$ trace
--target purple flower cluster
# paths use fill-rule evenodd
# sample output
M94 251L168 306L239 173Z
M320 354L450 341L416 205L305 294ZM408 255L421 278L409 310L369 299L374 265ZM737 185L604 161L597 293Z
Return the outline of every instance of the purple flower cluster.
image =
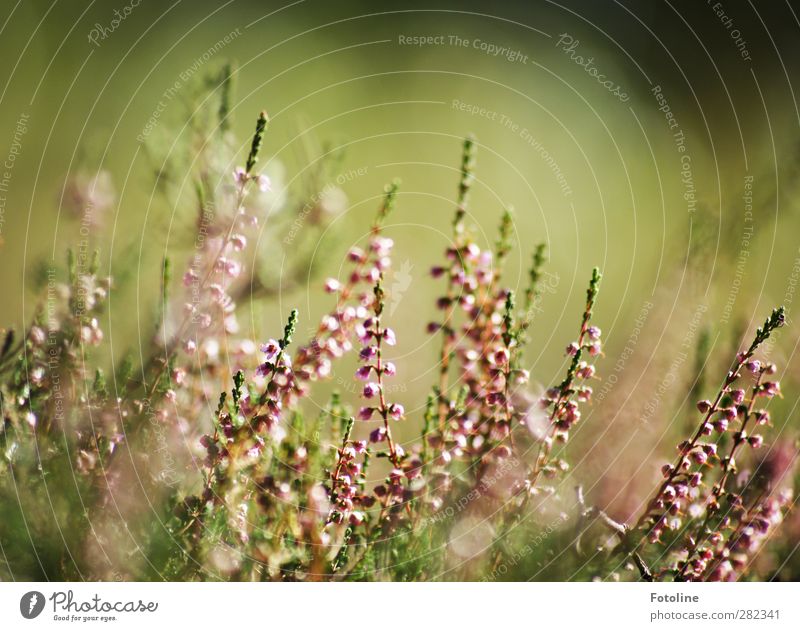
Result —
M720 532L712 533L709 538L709 546L702 549L691 565L689 577L694 580L723 581L736 581L748 570L760 548L767 542L773 532L781 523L784 515L792 503L791 492L783 491L772 497L768 497L758 502L751 509L742 509L735 512L735 516L725 524L730 531L726 537Z
M382 304L378 303L383 299L376 297L376 307L374 315L366 320L358 327L357 336L364 345L358 355L363 363L355 373L356 378L366 382L360 395L367 403L359 409L358 418L362 421L369 421L377 414L382 422L381 426L370 433L370 442L375 443L387 442L391 460L397 466L404 455L401 447L393 441L389 422L402 420L405 412L401 404L388 402L384 393L384 379L397 373L393 363L383 360L383 345L392 346L396 344L395 334L391 328L381 326ZM376 296L382 295L378 290Z
M743 569L747 554L757 549L760 538L757 533L769 531L769 525L778 520L784 501L759 491L751 480L737 476L737 460L745 449L759 450L765 442L760 430L770 424L770 413L765 407L770 399L780 394L780 383L770 378L777 372L775 365L754 359L754 353L772 331L783 324L783 310L778 308L758 331L751 346L738 354L714 400L701 400L696 404L702 418L693 436L679 444L677 461L662 466L663 481L635 526L649 545L664 546L676 560L655 574L673 573L678 580L728 580ZM746 388L739 385L749 373L753 382Z
M549 388L533 385L524 355L540 285L545 246L536 247L527 286L515 293L503 278L515 231L511 209L503 212L495 244L486 246L468 223L468 197L474 183L476 141L465 140L451 242L430 274L444 285L429 332L440 339L436 375L417 429L391 385L399 372L391 354L398 341L387 314L384 281L391 272L393 244L383 226L397 199L397 184L388 186L365 245L349 249L345 276L324 280L324 291L335 301L309 340L293 356L289 353L299 314L293 310L281 335L260 344L239 334L235 300L256 286L243 277L249 231L259 220L246 201L269 188L269 178L254 171L268 120L260 115L245 166L237 168L222 191L210 191L206 172L197 187L202 209L197 234L203 237L184 277L183 315L169 313L169 264L164 261L160 351L141 367L146 384L120 377L125 386L112 397L102 371L88 372L84 353L103 341L99 314L110 285L71 263L63 319L46 330L38 319L18 342L7 334L0 357L6 432L0 431L0 445L15 479L38 479L55 444L48 439L66 436L87 488L105 490L91 524L130 478L117 447L125 436L136 467L168 465L174 483L196 488L173 508L176 517L167 524L171 540L180 544L165 566L170 577L190 579L291 580L386 578L409 580L495 569L523 563L520 557L508 558L521 531L545 515L573 510L562 495L569 469L565 444L584 427L604 338L593 320L601 273L593 269L576 338L565 347L564 376ZM695 431L678 445L677 459L663 466L661 482L633 528L586 504L579 490L578 541L598 522L611 530L613 546L645 580L735 580L751 572L757 555L782 521L791 501L786 482L796 449L764 449L764 435L777 411L768 404L782 392L775 365L755 359L756 350L784 320L778 309L757 332L753 344L736 357L716 396L696 403L700 419ZM355 397L332 392L327 406L312 407L311 390L334 373L335 363L355 349ZM19 436L27 437L27 470L17 477ZM60 401L53 393L79 393L64 414L51 414ZM151 497L163 496L163 474L142 482ZM180 463L167 460L187 443ZM205 210L205 195L213 195L214 213ZM219 395L216 412L207 414L208 402ZM104 522L103 538L110 538L111 521ZM193 464L199 476L186 476Z
M552 463L551 458L555 443L567 443L571 429L581 420L580 404L590 402L593 390L586 382L595 377L595 368L591 361L602 353L601 329L590 323L601 277L599 270L594 268L587 293L587 298L578 338L567 346L565 353L570 362L566 376L560 384L547 390L538 403L539 408L545 411L547 419L543 427L529 427L539 441L539 447L536 460L524 482L522 490L529 496L538 492L537 483L540 476L553 477L567 468L567 463L560 459ZM529 423L536 424L538 419L533 415L529 417Z
M354 441L350 439L353 424L352 419L345 433L343 445L338 451L338 458L334 469L331 473L330 495L331 509L328 518L328 523L341 524L346 522L353 526L358 526L365 522L365 515L364 510L370 508L375 502L374 496L363 491L366 483L365 476L365 468L363 459L367 452L367 441L359 440Z
M367 250L356 247L351 248L348 254L348 260L353 267L345 282L330 277L325 283L325 292L336 295L336 304L333 310L323 317L314 338L298 350L294 362L300 396L306 393L309 381L331 377L332 363L353 349L353 333L368 316L368 308L372 300L371 293L362 289L375 284L389 265L393 241L381 234L383 223L394 205L398 185L392 184L386 190L383 202L372 228Z

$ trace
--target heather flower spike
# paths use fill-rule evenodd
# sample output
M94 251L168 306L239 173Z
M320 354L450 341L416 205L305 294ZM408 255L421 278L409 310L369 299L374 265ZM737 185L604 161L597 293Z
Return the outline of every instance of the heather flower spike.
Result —
M257 162L260 149L268 124L268 117L266 112L262 111L258 117L254 134L252 139L251 146L246 163L245 172L248 176L249 175Z
M284 335L280 342L280 346L283 351L292 341L292 337L296 329L298 317L298 311L294 308L290 314L288 321L284 329Z
M519 327L518 337L520 346L524 348L527 343L527 332L533 321L536 311L540 309L537 303L541 294L541 283L544 265L547 259L546 254L546 245L543 243L536 245L532 258L531 265L528 272L528 283L525 289L524 295L523 312L519 318L518 329Z
M397 195L399 190L400 181L397 179L386 185L384 191L384 199L377 216L376 222L382 224L395 207Z
M398 179L385 186L384 195L371 229L368 248L353 247L348 254L348 260L352 265L352 271L343 282L330 277L325 283L325 291L336 294L336 304L333 310L323 317L315 337L298 351L295 360L296 371L299 379L298 386L301 390L305 388L305 382L330 376L332 363L340 358L353 347L354 337L360 338L365 330L364 324L371 301L370 296L365 293L357 293L358 289L367 285L372 286L383 272L381 267L390 264L390 255L393 243L382 235L384 221L395 206L399 183Z
M385 306L382 279L380 278L373 288L374 299L373 304L373 317L368 320L364 340L374 352L362 355L368 357L368 362L361 367L374 374L376 381L366 384L362 391L362 397L368 400L378 397L378 402L375 408L383 422L383 432L382 437L386 442L389 449L389 457L395 468L401 468L401 456L392 436L390 420L399 420L402 416L402 407L388 402L385 396L385 385L384 380L387 375L386 364L383 354L383 345L392 330L382 326L382 318Z
M585 461L610 428L587 420L605 337L594 316L601 275L593 269L575 338L561 341L563 372L549 387L538 387L522 357L528 343L545 339L549 331L532 330L542 297L556 275L544 275L545 245L534 247L521 289L505 277L517 239L512 209L498 208L497 235L486 240L466 217L475 176L477 141L464 139L449 242L430 272L439 290L429 330L436 349L398 337L389 319L415 319L414 301L391 301L405 274L392 273L393 240L387 220L399 201L398 182L386 185L365 239L341 254L342 274L311 279L326 304L306 343L290 353L300 327L297 309L276 330L260 331L260 318L240 327L237 316L254 298L270 300L286 287L284 273L258 261L253 228L275 201L250 192L271 186L256 170L269 120L259 114L246 162L229 176L227 165L235 150L229 123L235 69L227 64L218 77L220 96L202 119L219 122L219 134L197 133L195 249L174 282L174 258L165 258L153 281L159 298L151 352L139 366L129 359L108 373L92 353L101 344L111 280L99 277L100 261L69 253L64 278L49 278L45 305L22 332L3 331L0 347L0 457L7 475L0 475L0 507L11 516L0 520L0 538L9 554L0 576L28 578L37 571L26 530L16 534L20 507L53 506L49 497L72 497L76 489L88 500L85 517L61 533L69 545L47 560L48 578L108 577L119 570L137 578L163 577L175 580L414 580L572 576L593 579L607 566L626 579L694 581L768 577L778 531L789 513L796 446L790 439L771 440L772 422L786 432L780 395L794 388L791 369L781 383L777 366L756 353L785 319L784 309L775 309L724 375L715 394L697 380L688 411L693 432L677 441L677 453L649 469L661 478L632 526L612 516L617 507L591 507L579 486L576 501L563 490L572 482L571 463ZM266 225L266 237L284 239L293 283L302 283L315 268L302 255L301 239L313 242L327 228L317 190L302 192L303 237L295 241L296 221ZM159 530L134 518L144 509L139 494L169 518ZM530 543L553 535L551 542L574 541L577 554L550 555L551 546ZM341 387L317 404L326 379ZM133 481L144 491L114 504ZM308 178L316 187L332 175L321 169ZM67 550L88 550L87 559L70 558ZM578 483L593 469L583 466L573 473ZM141 549L159 551L140 564ZM46 533L50 524L34 521L36 532ZM611 484L611 493L637 498ZM586 440L569 441L579 427ZM413 379L396 381L411 366Z
M455 336L455 332L453 320L455 313L457 297L463 288L462 278L466 277L466 248L464 223L469 192L473 183L476 158L475 139L471 135L464 139L460 172L461 176L453 223L453 243L448 252L448 268L443 273L447 282L446 296L442 300L444 310L441 323L428 328L433 331L442 330L442 344L439 359L439 381L437 389L439 400L439 414L438 431L443 436L446 430L448 411L451 404L448 398L449 376L451 357Z
M578 391L575 386L576 380L587 380L593 376L593 368L582 360L584 352L597 341L590 336L590 322L598 293L601 276L598 268L594 267L587 292L586 303L577 341L575 343L577 350L571 354L571 359L565 378L559 385L546 395L543 405L550 407L549 427L547 435L541 444L535 465L525 483L525 489L529 494L534 491L538 478L549 465L554 439L566 443L570 428L580 420L581 415L578 406L572 399ZM599 328L595 334L599 337Z
M511 240L513 228L513 212L510 207L503 212L499 229L499 235L497 240L495 249L496 255L496 264L495 266L499 273L502 269L503 263L512 249L512 242Z
M223 135L229 131L231 123L231 104L233 97L236 72L236 67L234 63L229 61L223 65L220 75L220 105L217 113L220 131Z
M475 179L474 172L476 164L476 138L472 135L468 135L465 139L463 145L461 168L461 178L458 191L458 198L455 216L453 221L454 233L459 234L463 232L463 221L466 214L466 207L470 190Z
M767 413L755 409L759 403L778 394L780 388L763 378L772 372L772 366L753 358L754 353L784 321L784 308L775 309L756 333L748 349L738 353L715 398L701 400L696 405L701 417L693 436L678 446L678 457L674 464L666 464L662 469L664 479L634 527L626 544L635 554L644 554L649 546L663 546L673 559L672 563L655 571L657 578L672 574L676 580L725 580L736 575L735 566L728 561L736 554L745 557L751 548L741 544L740 532L752 530L747 521L768 505L771 516L780 515L784 503L758 495L750 501L748 487L740 488L732 483L733 474L737 471L736 459L745 447L755 450L763 445L762 435L750 435L751 429L760 423ZM677 530L682 533L672 547L664 542L664 533ZM748 390L736 385L744 377L743 368L747 369L753 380ZM682 515L691 521L683 531ZM730 441L720 441L725 434L731 434Z

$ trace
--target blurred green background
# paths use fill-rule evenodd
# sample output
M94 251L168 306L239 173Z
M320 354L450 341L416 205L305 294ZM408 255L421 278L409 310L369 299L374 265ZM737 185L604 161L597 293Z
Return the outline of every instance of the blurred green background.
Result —
M395 267L409 277L393 317L400 342L396 353L406 407L415 411L428 391L438 346L421 333L434 311L438 285L426 276L448 242L462 138L471 131L479 139L477 180L471 206L471 222L490 246L503 207L514 207L518 247L511 259L509 283L521 289L534 243L548 243L550 281L536 317L529 360L536 382L551 383L562 367L562 349L573 337L591 267L598 264L605 274L597 314L608 344L599 371L611 376L628 346L626 388L613 382L595 410L611 426L624 416L618 449L644 449L642 442L630 443L630 427L645 428L658 443L675 407L648 398L682 344L695 347L692 320L697 313L710 356L727 353L775 304L786 303L792 321L793 270L800 245L796 178L799 131L797 13L790 3L638 2L327 2L185 1L5 2L0 10L2 152L16 157L3 182L0 322L18 326L32 318L40 293L36 275L43 265L62 264L65 250L82 236L63 189L69 173L109 172L115 196L92 241L100 247L102 267L118 279L106 323L109 360L152 343L161 257L169 251L179 271L187 251L181 232L194 212L188 172L170 173L179 193L169 205L153 186L164 156L185 151L187 114L198 100L198 82L234 59L238 86L231 115L243 157L257 111L267 109L272 119L265 147L265 169L293 191L312 162L307 143L344 150L331 176L350 200L317 245L328 275L335 275L348 248L366 232L384 184L395 176L402 179L401 195L387 233L396 241ZM330 304L317 277L310 285L285 290L275 299L242 308L255 339L276 335L288 309L298 306L305 331ZM693 358L665 394L680 403L694 379ZM791 367L796 337L791 326L775 350ZM293 249L273 242L270 260L277 266ZM627 99L613 95L589 68L620 87ZM614 454L596 454L591 466L603 473ZM686 153L679 153L673 133L684 134ZM752 200L745 199L747 177L752 177ZM678 127L668 127L665 101ZM794 415L794 399L787 404L787 420ZM658 85L665 103L653 96Z

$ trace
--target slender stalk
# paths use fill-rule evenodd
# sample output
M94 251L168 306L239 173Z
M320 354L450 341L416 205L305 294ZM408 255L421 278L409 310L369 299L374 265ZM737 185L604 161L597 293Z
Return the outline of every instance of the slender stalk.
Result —
M759 372L755 383L752 389L751 398L740 429L735 435L729 454L722 462L722 471L720 479L712 487L711 499L706 502L706 516L694 536L690 537L690 544L687 555L677 576L678 580L684 579L696 552L707 539L706 531L712 521L719 511L719 502L724 492L728 477L735 464L735 456L739 448L746 440L746 432L749 420L752 416L759 389L764 372L763 367Z
M252 171L257 162L260 149L267 127L268 119L266 112L262 111L257 120L250 150L243 175L238 178L234 204L234 210L233 217L224 238L216 255L212 260L197 289L198 294L204 292L215 272L219 260L229 246L241 213L248 186L253 180ZM191 314L185 314L176 334L168 345L162 361L154 376L150 390L147 394L148 398L153 398L158 388L159 384L191 322Z
M784 307L774 310L762 327L758 329L750 347L745 351L738 354L720 389L710 407L703 416L687 447L682 450L665 479L647 505L646 509L637 521L632 530L640 530L645 522L650 517L666 488L672 484L678 476L683 474L682 465L687 454L695 448L703 433L705 427L714 413L718 411L720 402L734 382L739 378L741 369L753 356L758 347L770 336L771 332L783 324L784 320ZM646 537L642 537L635 549L638 549L643 543Z
M386 438L389 449L390 459L395 468L400 468L400 464L396 447L392 435L389 420L389 409L385 398L384 389L384 376L385 368L382 362L382 343L383 339L386 334L386 329L381 327L381 318L384 308L384 294L381 280L379 280L374 289L375 297L375 347L377 352L375 370L377 378L379 401L379 412L382 418L386 434Z
M462 253L464 242L465 231L464 222L469 193L474 180L475 152L475 142L473 137L469 136L464 140L461 167L461 173L456 210L453 222L453 249L455 253L447 271L447 302L441 328L443 336L439 360L439 375L438 386L439 406L439 435L444 438L450 407L448 395L450 362L455 340L455 329L453 324L456 300L454 281L457 267L464 264Z

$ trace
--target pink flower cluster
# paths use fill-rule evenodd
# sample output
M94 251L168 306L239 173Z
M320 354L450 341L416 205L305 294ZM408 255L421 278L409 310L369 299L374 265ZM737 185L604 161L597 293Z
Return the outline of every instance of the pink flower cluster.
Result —
M353 267L345 282L330 277L325 283L325 292L336 295L336 307L323 317L314 338L297 352L294 363L300 395L305 394L308 387L307 382L330 377L333 363L353 348L353 331L367 318L368 310L373 298L371 292L358 290L374 285L389 265L393 241L381 234L383 222L395 203L397 184L392 184L387 188L383 203L374 222L366 251L358 247L352 247L348 254L348 260Z
M335 468L331 473L331 482L330 491L331 509L328 518L329 523L341 524L346 521L352 526L361 525L365 519L364 509L370 508L375 502L375 496L364 492L365 484L365 468L363 459L367 451L367 443L362 440L351 440L352 420L346 430L343 445L338 451L338 457Z

